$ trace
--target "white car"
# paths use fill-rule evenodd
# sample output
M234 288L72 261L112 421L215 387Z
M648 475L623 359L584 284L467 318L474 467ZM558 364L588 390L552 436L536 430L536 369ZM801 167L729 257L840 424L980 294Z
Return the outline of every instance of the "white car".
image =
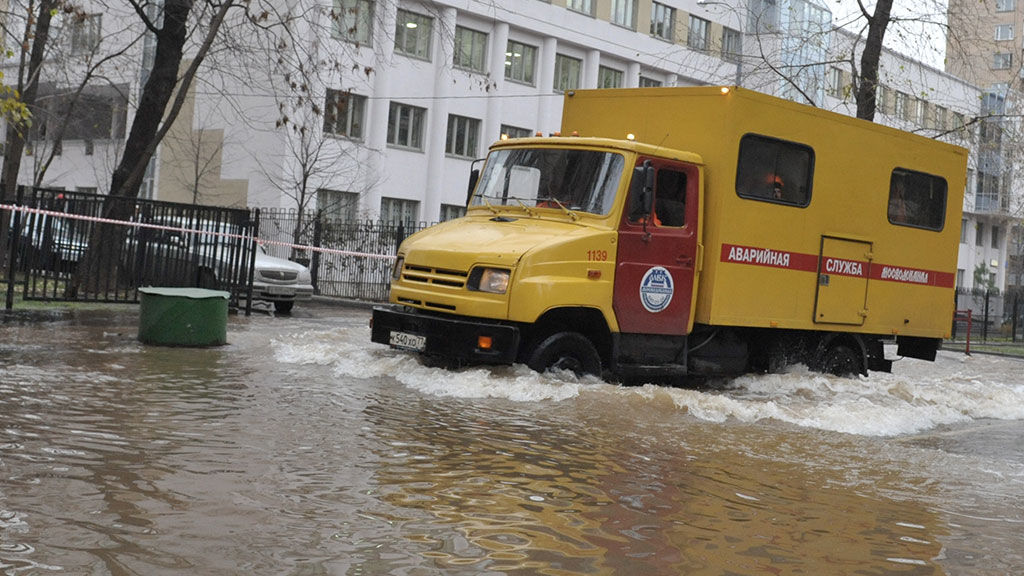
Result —
M311 299L313 292L310 270L302 264L281 258L268 255L263 245L259 245L256 253L252 287L252 299L272 302L277 312L282 313L287 313L291 311L295 301Z
M192 286L204 288L221 289L226 288L224 279L236 273L238 262L237 239L234 248L218 239L219 235L240 233L238 228L229 224L200 220L182 222L180 217L157 217L147 221L164 228L144 229L134 241L134 249L125 269L130 269L136 286ZM252 279L252 299L271 302L279 313L289 313L297 300L309 300L314 292L309 269L300 263L269 255L262 244L257 244Z

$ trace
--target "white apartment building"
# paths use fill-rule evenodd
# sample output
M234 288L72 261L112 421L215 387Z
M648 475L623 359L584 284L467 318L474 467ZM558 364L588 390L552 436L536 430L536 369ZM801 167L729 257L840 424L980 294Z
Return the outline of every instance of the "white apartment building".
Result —
M304 16L272 36L246 35L241 28L231 37L242 50L218 51L207 60L174 127L160 147L143 194L155 199L280 209L320 209L332 217L432 222L462 214L470 165L501 135L549 134L559 129L563 92L583 88L735 84L853 115L850 66L824 63L849 61L855 38L831 27L831 14L822 0L510 0L313 0L298 3ZM882 63L878 121L973 148L983 94L976 87L912 59L886 51ZM77 139L66 133L42 185L104 191L142 79L143 63L152 45L139 42L118 59L115 95L103 112L111 116L103 135ZM978 198L968 193L958 286L970 286L977 263L987 263L1002 286L1008 232L973 212ZM114 48L113 39L134 29L131 14L103 10L86 19L96 37L85 44L100 53ZM58 26L67 43L83 45L80 22ZM36 136L33 154L53 145L49 133ZM22 182L31 183L35 161L23 163ZM977 155L972 155L971 191L976 191Z

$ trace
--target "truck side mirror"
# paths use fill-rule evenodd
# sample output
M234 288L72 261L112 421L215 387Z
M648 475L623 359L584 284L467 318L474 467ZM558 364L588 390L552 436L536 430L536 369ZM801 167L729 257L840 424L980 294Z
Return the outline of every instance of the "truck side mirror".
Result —
M470 173L467 190L466 202L468 207L469 202L471 199L473 192L478 181L480 176L480 172L479 169L473 169Z
M630 195L629 220L636 221L643 219L651 213L653 200L653 192L655 171L649 160L645 160L643 164L634 168L633 175L630 184Z
M478 166L486 160L484 158L480 158L473 161L471 165L471 169L468 182L467 191L466 202L467 208L472 197L473 192L479 180L481 172Z
M645 215L651 214L653 206L653 197L655 181L655 171L650 160L645 160L643 164L644 178L644 184L642 196L643 210Z

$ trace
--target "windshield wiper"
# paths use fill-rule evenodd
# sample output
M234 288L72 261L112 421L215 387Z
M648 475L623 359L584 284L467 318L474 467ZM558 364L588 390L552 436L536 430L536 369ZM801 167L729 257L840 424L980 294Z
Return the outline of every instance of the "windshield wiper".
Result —
M520 198L516 197L509 197L514 200L515 200L524 211L531 217L534 215L532 211Z
M566 207L561 201L556 198L552 196L537 198L538 203L541 202L551 202L555 203L558 207L574 221L578 221L578 215L573 211Z
M492 213L493 214L497 214L499 213L497 209L492 206L487 200L485 195L481 194L479 197L480 199L483 203Z

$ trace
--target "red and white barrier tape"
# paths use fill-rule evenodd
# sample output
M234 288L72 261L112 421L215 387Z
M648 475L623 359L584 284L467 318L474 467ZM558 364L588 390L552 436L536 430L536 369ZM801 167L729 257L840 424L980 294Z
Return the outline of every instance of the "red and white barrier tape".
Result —
M52 217L135 227L203 235L220 236L248 241L253 240L264 245L282 246L292 249L317 252L338 255L393 260L396 256L357 252L289 243L224 232L218 232L199 229L176 227L140 222L128 221L89 216L41 209L23 206L0 204L0 210L15 211L31 214L45 215Z

